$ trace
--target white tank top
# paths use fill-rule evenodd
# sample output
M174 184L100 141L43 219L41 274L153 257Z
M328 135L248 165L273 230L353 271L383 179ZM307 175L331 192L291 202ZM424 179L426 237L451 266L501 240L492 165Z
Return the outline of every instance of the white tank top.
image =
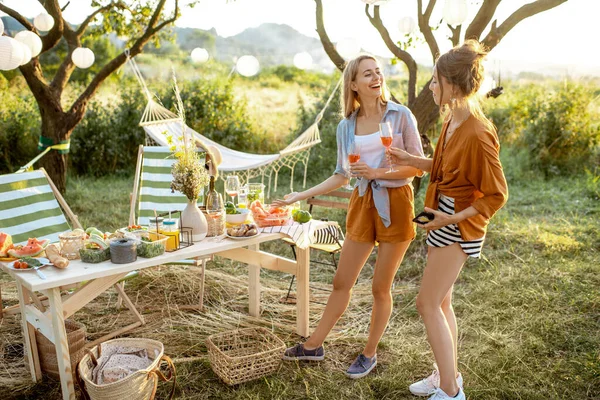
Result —
M360 147L360 161L365 163L372 168L379 168L381 162L385 154L385 148L381 142L379 130L375 133L364 135L355 135L354 140Z

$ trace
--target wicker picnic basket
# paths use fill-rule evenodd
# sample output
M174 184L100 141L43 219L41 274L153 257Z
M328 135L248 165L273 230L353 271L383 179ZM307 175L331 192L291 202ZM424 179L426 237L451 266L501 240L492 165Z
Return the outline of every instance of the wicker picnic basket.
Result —
M172 381L173 385L171 390L170 399L174 395L176 383L175 367L170 358L164 355L164 347L161 342L143 338L121 338L104 342L87 352L80 361L78 368L79 377L82 388L91 400L114 400L118 399L129 400L150 400L155 398L159 379L165 381ZM108 344L129 347L145 348L151 355L158 354L151 365L145 369L139 370L116 382L100 385L94 383L92 379L92 371L97 364L97 360L101 355L102 347ZM170 374L167 378L159 369L163 361L167 362L170 369Z
M228 385L234 385L253 380L271 374L279 367L285 347L285 343L270 331L260 327L230 331L209 336L206 341L210 363L214 372Z
M65 328L67 335L67 339L71 364L71 370L74 376L77 365L84 353L84 348L86 341L86 330L85 325L69 319L65 320ZM40 332L36 330L35 335L39 358L42 371L51 378L60 379L59 369L57 359L55 345Z

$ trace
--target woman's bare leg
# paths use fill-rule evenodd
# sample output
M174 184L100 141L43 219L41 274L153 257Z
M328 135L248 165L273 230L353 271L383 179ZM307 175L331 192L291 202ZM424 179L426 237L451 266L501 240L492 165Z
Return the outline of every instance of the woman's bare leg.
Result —
M374 243L357 242L346 238L343 245L337 270L333 282L333 290L329 297L326 307L317 327L310 337L304 344L305 349L313 349L320 346L346 309L350 300L352 289L360 272L373 249Z
M450 325L445 314L442 310L442 304L454 284L463 265L468 257L457 243L442 248L429 247L427 263L423 276L420 291L417 298L417 308L425 324L428 340L432 348L440 373L440 388L449 395L454 395L458 392L456 364L455 342Z
M411 242L411 240L399 243L380 243L378 253L372 285L372 291L374 299L372 310L370 327L368 340L363 353L366 357L373 357L376 352L378 344L387 326L392 311L393 303L391 288L394 277Z
M452 299L453 285L448 292L442 303L441 307L443 312L445 316L451 332L454 344L455 364L455 368L458 375L458 358L457 354L458 346L458 329L456 319L453 308L452 303Z

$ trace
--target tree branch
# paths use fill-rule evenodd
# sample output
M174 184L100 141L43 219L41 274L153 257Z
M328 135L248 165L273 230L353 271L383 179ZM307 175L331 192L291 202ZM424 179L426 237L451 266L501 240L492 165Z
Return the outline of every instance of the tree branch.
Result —
M121 53L102 68L79 97L68 111L69 119L74 127L81 118L88 101L95 93L102 82L127 61L127 57L125 53ZM173 17L158 25L157 24L165 6L166 0L160 0L151 19L144 33L133 45L129 50L130 57L133 57L142 52L143 48L158 31L168 24L173 23L177 18L179 14L178 0L175 0L175 7Z
M391 38L389 32L383 23L380 17L379 6L374 6L374 14L372 17L369 13L369 6L368 3L365 7L365 13L371 23L377 30L390 51L407 66L409 74L408 87L408 104L412 104L416 97L417 69L417 64L413 57L407 52L399 48Z
M462 25L459 25L455 28L448 24L448 27L452 33L451 37L450 38L453 45L453 46L457 46L459 44L460 40L460 36Z
M95 19L98 14L103 13L113 8L116 4L112 3L97 9L91 14L83 21L75 32L78 37L81 37L91 22Z
M429 24L432 13L437 0L430 0L424 14L422 11L422 0L418 0L418 22L419 28L425 39L430 49L432 57L434 63L440 52L439 47Z
M334 44L330 40L326 32L323 20L323 6L321 0L315 0L316 6L316 22L317 32L319 36L324 49L327 54L331 60L338 69L343 72L346 62L339 54L335 48Z
M58 3L58 0L49 0L45 2L44 7L48 13L48 14L52 16L54 20L54 25L50 31L44 36L41 36L42 42L43 44L41 54L48 51L56 46L60 41L62 37L64 29L64 20L62 16L62 12Z
M481 6L473 20L466 30L465 35L465 39L472 39L479 40L482 33L489 24L492 19L501 0L484 0Z
M67 43L68 49L68 53L58 69L50 85L50 87L60 93L66 86L71 75L75 68L74 64L71 57L74 50L81 46L80 38L75 31L71 28L69 24L65 23L64 28L63 35Z
M21 14L14 10L6 6L2 3L0 3L0 10L13 18L22 25L28 30L33 31L35 31L35 27L24 17Z
M494 21L491 30L481 42L490 50L494 48L509 31L521 21L536 14L546 11L559 5L567 1L568 0L537 0L537 1L524 5L510 15L500 26L496 27L496 21Z

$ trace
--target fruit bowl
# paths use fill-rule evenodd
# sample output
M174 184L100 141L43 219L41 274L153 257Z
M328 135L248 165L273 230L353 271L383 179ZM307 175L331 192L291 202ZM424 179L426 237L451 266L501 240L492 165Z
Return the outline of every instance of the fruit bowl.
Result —
M288 224L292 217L292 209L289 207L279 207L266 205L262 205L260 201L256 201L251 204L250 208L254 221L260 228L276 226L282 226Z

